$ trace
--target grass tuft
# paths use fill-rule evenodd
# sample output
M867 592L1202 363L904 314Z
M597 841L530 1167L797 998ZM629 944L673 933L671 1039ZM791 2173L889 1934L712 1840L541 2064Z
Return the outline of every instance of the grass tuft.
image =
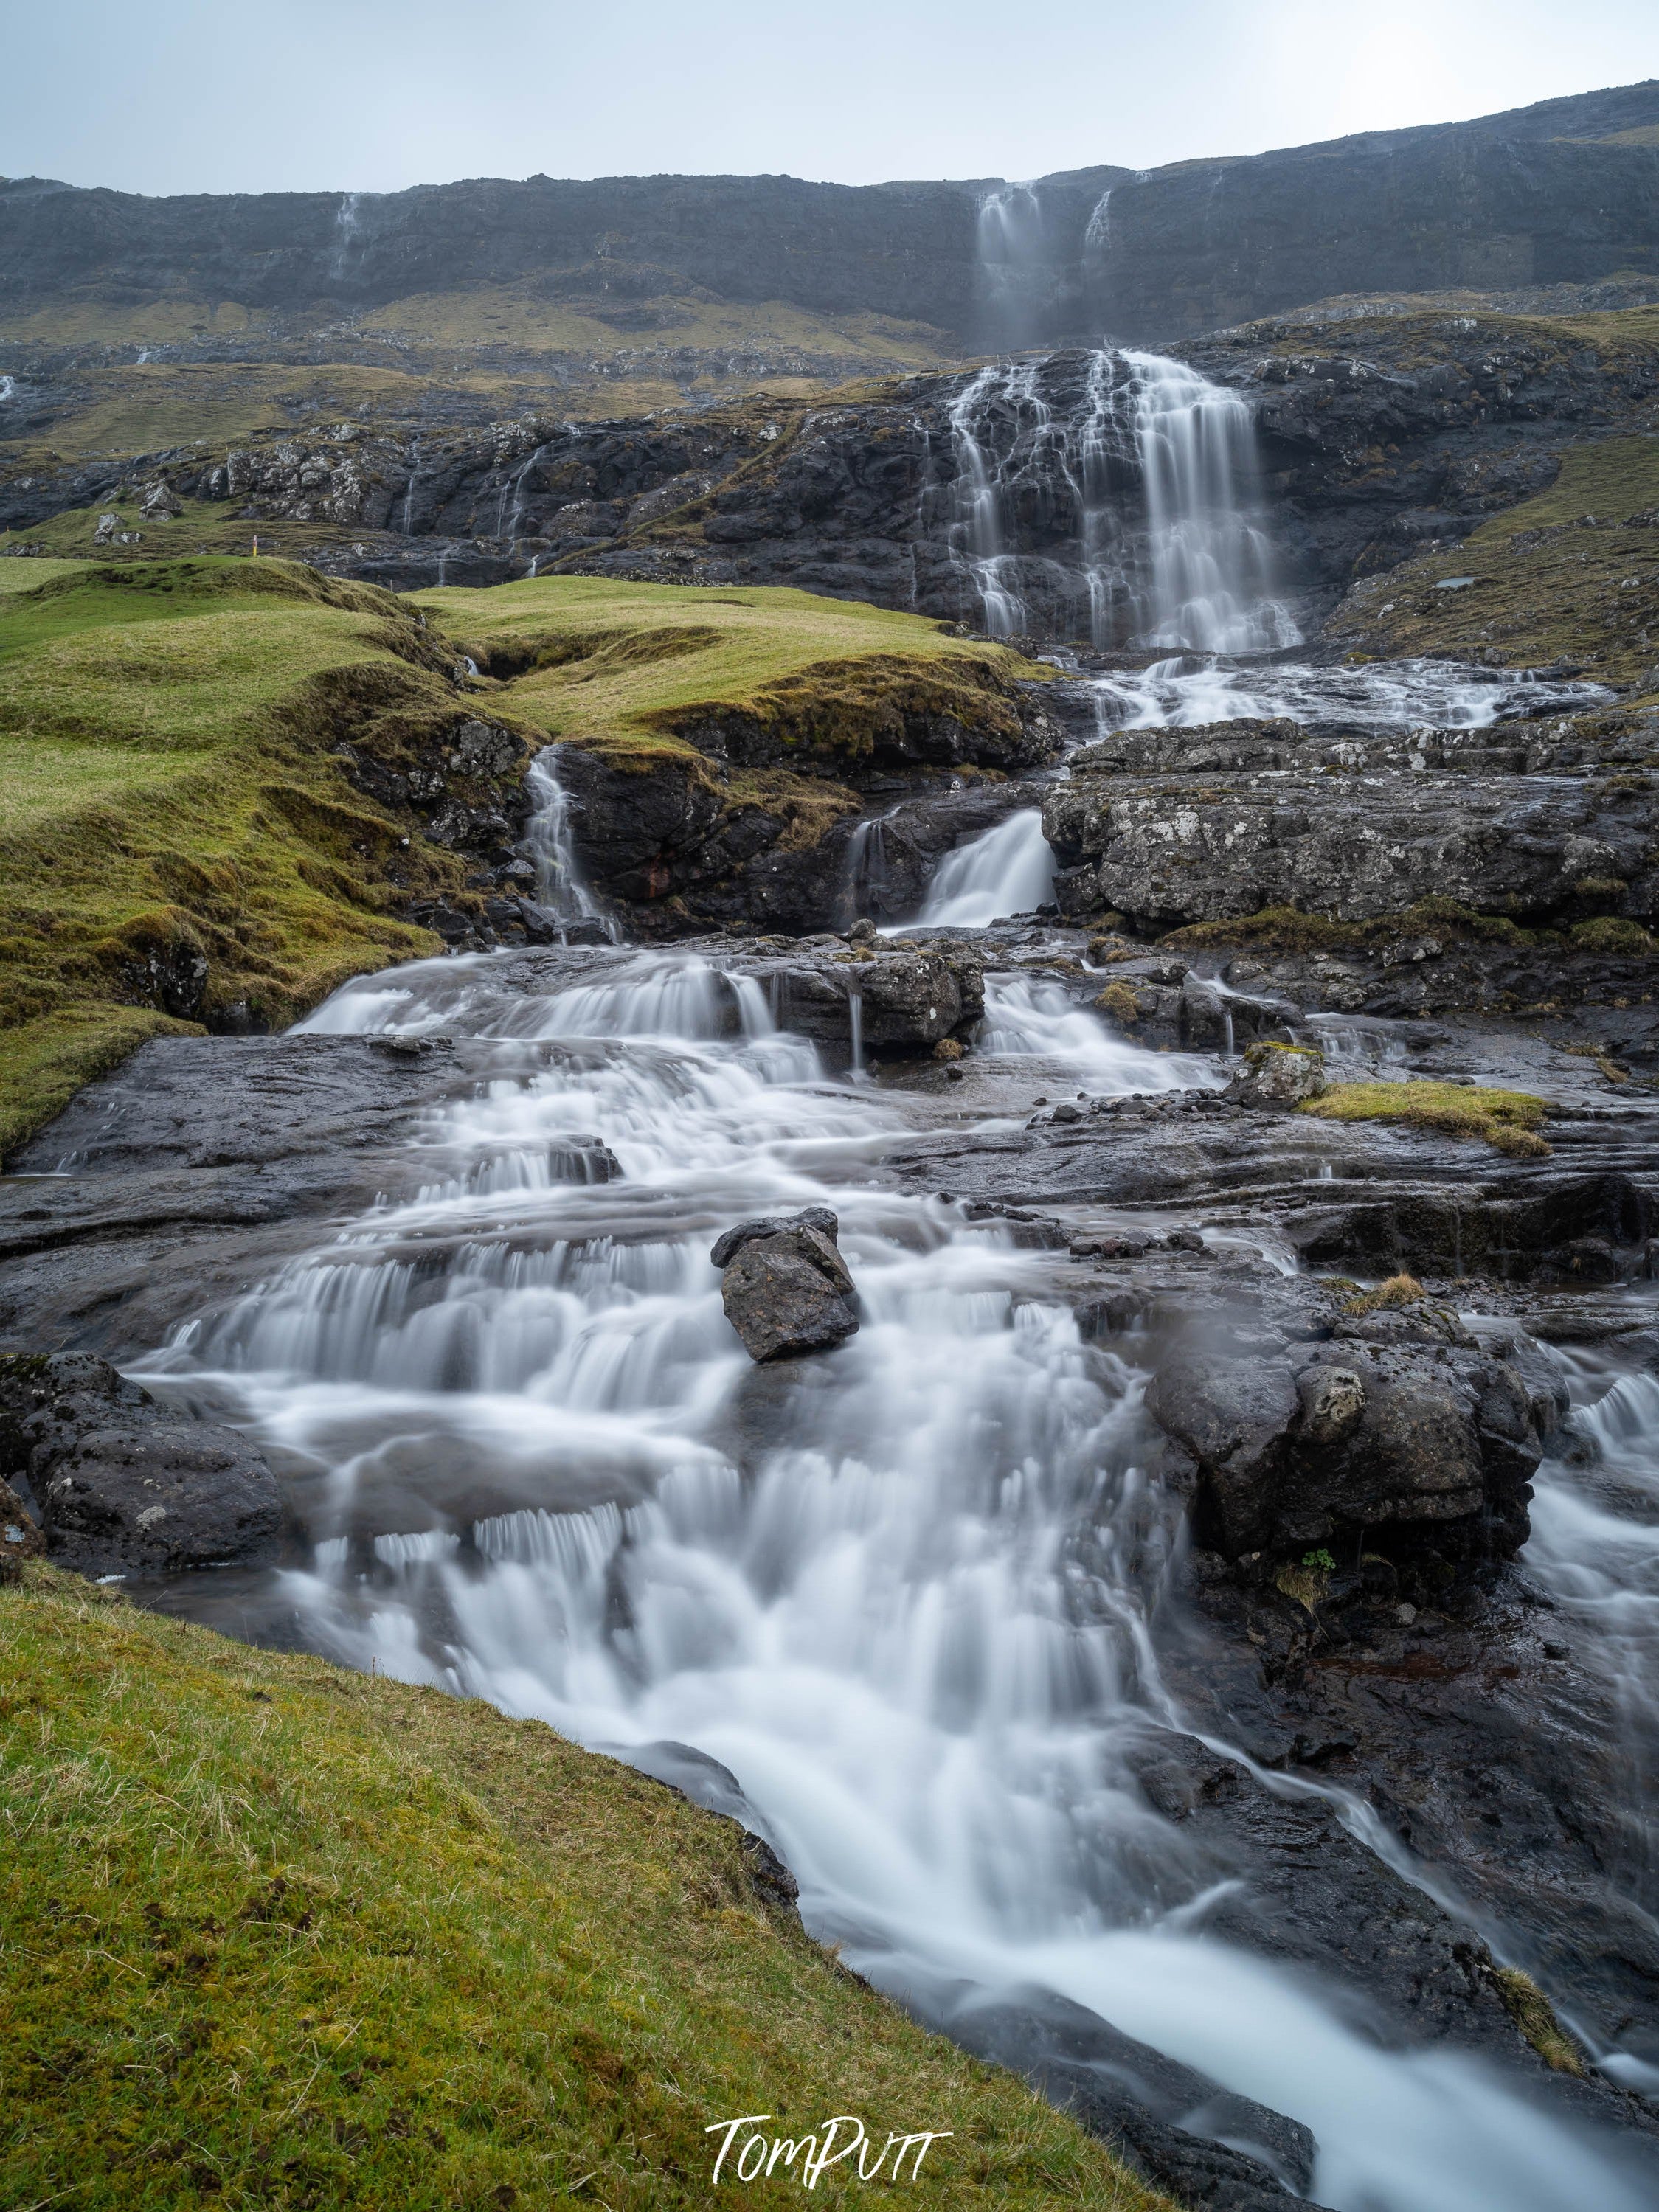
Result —
M1362 1316L1381 1310L1402 1309L1422 1302L1427 1295L1419 1282L1408 1273L1401 1273L1386 1279L1370 1291L1361 1292L1344 1303L1343 1311L1350 1316Z
M1581 2078L1585 2074L1584 2057L1576 2040L1562 2025L1545 1996L1530 1977L1520 1969L1501 1966L1493 1969L1494 1978L1505 2007L1523 2037L1553 2070Z
M1530 1094L1480 1086L1469 1087L1431 1081L1401 1083L1372 1082L1335 1084L1317 1097L1300 1103L1298 1112L1344 1121L1382 1121L1434 1130L1455 1136L1477 1138L1517 1158L1549 1158L1550 1146L1536 1133L1548 1110L1546 1102Z

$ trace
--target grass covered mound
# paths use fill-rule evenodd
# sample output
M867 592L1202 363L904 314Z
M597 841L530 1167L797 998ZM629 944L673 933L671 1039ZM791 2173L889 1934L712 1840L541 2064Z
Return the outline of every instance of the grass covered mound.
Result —
M755 1882L737 1830L628 1770L489 1708L185 1628L39 1566L0 1595L0 2165L7 2203L115 2212L193 2204L443 2212L569 2203L653 2212L710 2201L711 2123L767 2112L767 2135L805 2135L834 2114L858 2114L876 2135L953 2130L902 2189L907 2203L1170 2209L1064 2115L911 2022L836 1965ZM744 2202L791 2202L801 2185L781 2173L743 2188ZM824 2193L846 2201L845 2166L824 2175Z
M1013 682L1046 677L1048 669L997 647L949 636L935 623L910 615L781 586L698 588L561 575L478 591L448 589L415 595L490 676L511 680L513 697L561 738L598 750L618 767L649 769L672 757L690 763L703 757L687 732L738 717L772 736L785 752L853 762L867 756L910 712L952 716L988 751L1018 746L1022 728L1010 696Z
M334 748L377 720L432 728L465 714L448 674L452 655L390 594L283 563L194 560L129 566L7 562L0 613L0 1149L59 1109L76 1085L176 1018L201 1018L240 1004L267 1024L288 1021L351 974L434 948L431 936L397 919L406 890L459 883L461 865L353 791Z
M363 796L347 770L376 790L431 785L468 806L497 806L501 791L471 787L447 757L447 733L480 714L520 737L524 761L551 737L586 745L635 772L677 766L719 783L724 804L771 805L797 844L811 844L856 798L821 773L714 763L682 732L738 717L787 761L859 761L917 713L955 719L984 757L1022 738L1011 686L1031 664L943 635L933 623L790 590L711 592L567 577L405 599L285 562L202 558L134 562L0 561L0 1157L144 1038L186 1021L283 1026L352 975L439 950L439 939L400 918L413 894L465 893L477 860L428 842L426 815ZM456 681L462 648L496 674L475 685Z
M1526 1158L1548 1158L1551 1147L1537 1132L1548 1110L1547 1102L1533 1095L1510 1091L1424 1080L1407 1083L1372 1082L1336 1084L1298 1106L1299 1112L1343 1121L1381 1121L1480 1139L1513 1157Z
M1615 683L1638 680L1655 666L1659 626L1659 434L1611 436L1566 447L1554 485L1489 520L1457 544L1437 549L1356 585L1328 623L1327 635L1371 657L1425 653L1492 655L1511 667L1545 665L1565 659Z

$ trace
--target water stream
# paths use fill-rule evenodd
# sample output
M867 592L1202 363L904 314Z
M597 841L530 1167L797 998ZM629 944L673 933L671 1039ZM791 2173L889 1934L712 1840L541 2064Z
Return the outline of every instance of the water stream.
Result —
M155 1363L157 1376L224 1401L278 1455L314 1540L311 1565L281 1575L271 1595L304 1640L351 1662L486 1698L592 1745L696 1777L694 1753L720 1764L799 1875L808 1924L925 2016L948 2021L968 1994L1045 1986L1313 2128L1322 2142L1316 2197L1344 2212L1630 2212L1642 2198L1601 2154L1469 2057L1374 2046L1317 1990L1204 1934L1212 1875L1138 1790L1128 1755L1179 1718L1158 1662L1180 1515L1147 1473L1139 1373L1081 1339L1070 1309L1047 1287L1051 1261L940 1200L897 1191L883 1161L907 1125L880 1094L825 1080L812 1046L775 1031L759 987L683 954L592 952L585 980L527 994L499 956L434 961L347 986L306 1025L315 1031L469 1035L498 1041L493 1079L417 1133L429 1170L415 1197L375 1207L256 1290L191 1322ZM832 1357L754 1370L724 1319L707 1250L715 1231L747 1213L829 1202L863 1300L860 1333ZM1108 1093L1203 1079L1203 1066L1122 1044L1052 985L1010 977L991 984L984 1048L1026 1058L1032 1079ZM597 1137L623 1170L601 1182L573 1164Z

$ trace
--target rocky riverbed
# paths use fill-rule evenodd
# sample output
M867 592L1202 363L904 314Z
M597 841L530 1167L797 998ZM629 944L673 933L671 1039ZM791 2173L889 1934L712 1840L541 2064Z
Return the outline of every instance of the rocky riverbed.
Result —
M835 1872L744 1688L737 1732L696 1712L702 1660L665 1651L595 1705L536 1638L508 1655L476 1613L501 1574L576 1606L589 1569L558 1565L561 1527L623 1577L637 1635L668 1601L664 1543L729 1544L704 1466L740 1471L739 1560L783 1502L880 1448L901 1360L951 1364L907 1395L939 1439L884 1479L985 1521L1019 1555L1026 1513L981 1491L1038 1409L1006 1373L993 1392L1014 1440L960 1462L947 1443L989 1387L959 1369L961 1326L988 1361L1035 1358L1030 1388L1096 1395L1099 1409L1049 1441L1073 1474L1037 1512L1079 1581L1055 1615L1023 1571L984 1627L1121 1647L1117 1686L1044 1692L1029 1717L1108 1759L1113 1812L1042 1784L1052 1817L1104 1856L1085 1887L1109 1948L1126 1898L1195 1932L1172 1957L1244 1960L1310 1990L1347 2049L1468 2053L1559 2134L1613 2203L1630 2201L1656 2125L1639 2092L1659 2054L1658 1971L1637 1844L1649 1712L1626 1673L1628 1638L1586 1586L1644 1528L1643 1485L1605 1407L1655 1389L1653 1102L1528 1024L1340 1016L1320 1005L1307 962L1261 975L1236 1001L1214 957L1108 959L1085 933L1042 921L1000 931L763 944L714 937L661 955L582 947L466 956L351 987L319 1021L281 1038L157 1040L24 1150L0 1191L9 1348L75 1346L137 1372L173 1422L205 1417L278 1478L286 1565L264 1566L270 1528L223 1529L226 1564L159 1580L154 1529L104 1521L95 1565L139 1594L235 1629L488 1689L594 1740L689 1739L738 1774L751 1820L797 1866L811 1921L963 2039L1032 2073L1191 2203L1266 2206L1284 2174L1343 2204L1375 2154L1332 2139L1329 2112L1054 1972L1011 1903L988 2011L889 1893ZM862 1324L841 1350L752 1369L725 1351L709 1245L744 1201L830 1193ZM1530 1089L1548 1099L1548 1160L1509 1158L1474 1139L1247 1103L1212 1007L1233 1003L1237 1026L1319 1049L1333 1072ZM86 1542L54 1490L145 1409L96 1402L96 1375L7 1369L12 1482L65 1559ZM939 1655L994 1800L1000 1682ZM1122 976L1175 1002L1141 1042L1093 1002ZM952 1609L955 1570L908 1548L897 1591ZM785 1614L811 1603L805 1557L773 1569ZM557 1442L532 1416L551 1387L576 1428ZM52 1434L29 1428L25 1386L56 1405ZM890 1850L908 1817L895 1804L868 1839Z

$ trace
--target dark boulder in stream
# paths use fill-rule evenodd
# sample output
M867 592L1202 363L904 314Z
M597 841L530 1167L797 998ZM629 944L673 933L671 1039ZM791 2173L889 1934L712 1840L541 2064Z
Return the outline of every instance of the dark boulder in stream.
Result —
M760 1364L833 1347L858 1330L854 1285L836 1247L837 1219L828 1208L812 1206L793 1217L764 1218L738 1225L723 1235L711 1249L711 1262L721 1268L724 1310L752 1359Z
M1429 1309L1429 1316L1374 1315L1371 1328L1294 1356L1224 1358L1199 1346L1182 1349L1157 1371L1147 1407L1164 1429L1199 1462L1199 1516L1206 1540L1227 1557L1337 1545L1346 1556L1370 1547L1406 1553L1429 1542L1441 1555L1510 1557L1526 1539L1528 1484L1543 1450L1526 1383L1507 1360L1482 1354L1446 1309Z

